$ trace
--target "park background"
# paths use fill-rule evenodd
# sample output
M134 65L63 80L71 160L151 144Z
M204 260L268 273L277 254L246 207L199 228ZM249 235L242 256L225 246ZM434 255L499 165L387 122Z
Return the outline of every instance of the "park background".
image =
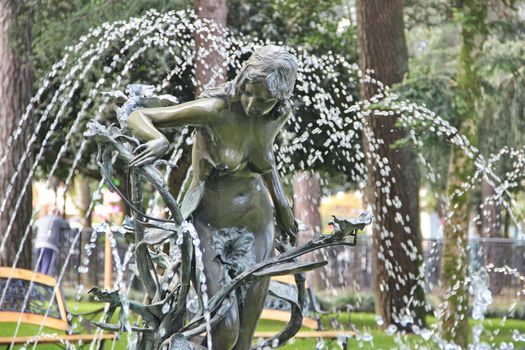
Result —
M503 177L517 173L504 184L515 200L517 213L507 210L499 192L482 179L456 204L448 200L455 183L476 174L474 165L452 146L432 133L421 139L417 148L406 144L403 127L394 123L384 128L382 136L392 147L384 152L384 157L401 158L406 168L397 176L395 188L417 204L401 207L404 215L420 218L412 221L411 234L420 242L421 266L425 269L424 299L437 310L449 276L444 274L443 247L447 232L445 222L449 210L461 209L461 230L468 238L463 243L468 254L468 264L453 267L453 276L464 277L481 266L490 264L515 268L520 276L525 274L525 246L522 228L525 205L523 164L512 157L512 150L522 150L525 143L525 98L524 94L525 4L520 1L479 0L445 1L438 0L346 1L335 0L187 1L150 1L53 0L16 1L0 0L0 15L2 46L0 50L0 125L0 156L7 154L7 142L27 104L44 82L59 87L61 76L49 82L47 76L64 54L82 55L73 48L82 36L100 25L144 15L148 11L166 12L193 9L199 17L213 19L231 31L304 49L313 55L337 54L365 70L374 69L374 77L388 85L399 96L425 106L455 127L486 157L502 154L494 171ZM117 244L108 248L108 235L93 235L92 227L105 222L120 222L128 212L119 197L105 189L97 191L100 176L94 158L95 148L77 164L74 152L59 151L72 124L65 122L58 126L52 138L43 144L46 127L34 133L34 123L26 123L0 173L1 188L19 194L27 184L27 176L19 176L10 184L13 173L32 135L37 137L31 148L31 156L46 148L20 204L0 193L7 208L17 207L16 214L6 209L0 217L0 237L10 224L13 233L1 253L0 265L10 267L28 221L53 207L63 209L66 217L81 234L77 241L74 232L65 237L57 266L67 265L62 284L66 297L75 303L79 286L85 291L94 286L111 286L117 271L106 262L109 255L124 257L127 246L122 238L111 237ZM327 250L324 255L334 266L310 275L310 282L325 309L348 312L355 325L364 324L375 336L387 337L373 315L377 314L389 324L399 324L388 310L381 309L385 297L376 288L378 280L390 278L375 266L382 263L372 242L377 230L370 228L359 239L356 248ZM352 176L334 170L329 160L323 165L291 174L285 178L287 192L294 205L296 216L314 228L303 239L331 230L327 224L331 216L352 217L366 209L374 211L374 169L362 161L348 165L365 170L368 184L360 183ZM509 275L491 274L490 287L493 297L487 317L525 319L525 305L522 280ZM157 50L151 51L140 62L128 78L128 82L156 83L171 58ZM198 94L210 73L197 65L194 80L184 76L174 77L162 92L187 100ZM84 77L65 114L77 115L99 77L95 69ZM174 193L181 187L189 162L189 152L183 152L169 181ZM31 239L26 239L17 267L31 268L34 261ZM102 54L97 65L101 72L118 51L117 47ZM370 90L352 84L347 90L357 98L370 98ZM503 341L522 343L511 336L513 330L525 330L525 324L517 323L508 329ZM94 117L104 99L93 98L86 117ZM393 219L387 215L378 224L399 233ZM394 257L402 254L404 236L390 248ZM43 97L36 110L43 109L52 98L51 94ZM116 186L124 186L125 174L117 174ZM68 181L68 173L74 163L76 167L73 180ZM70 143L78 146L82 139L80 132ZM19 171L28 174L32 164L28 163ZM81 293L82 303L91 301L86 293ZM420 162L420 158L431 164L432 172ZM341 71L339 79L344 81L349 73ZM396 301L402 293L385 296ZM57 170L51 168L60 153ZM182 94L174 85L187 87ZM432 314L433 310L425 310L421 317ZM74 256L68 256L74 241ZM102 113L113 114L110 107ZM304 114L304 119L317 117ZM400 266L409 270L414 266Z

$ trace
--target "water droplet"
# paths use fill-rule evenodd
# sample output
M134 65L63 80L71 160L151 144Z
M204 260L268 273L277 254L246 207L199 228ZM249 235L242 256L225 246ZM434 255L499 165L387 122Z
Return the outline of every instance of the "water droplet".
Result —
M386 334L391 336L392 335L396 333L397 331L397 326L396 326L392 324L393 325L389 325L385 331Z

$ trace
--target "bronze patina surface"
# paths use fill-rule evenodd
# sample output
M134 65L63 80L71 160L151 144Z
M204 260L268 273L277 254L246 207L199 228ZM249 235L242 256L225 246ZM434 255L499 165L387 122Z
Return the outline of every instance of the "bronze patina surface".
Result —
M127 348L145 350L203 349L211 343L216 350L279 347L296 334L301 327L306 296L304 272L323 266L328 262L298 262L297 257L314 250L335 245L355 245L355 234L372 220L367 213L354 220L333 220L334 232L315 239L299 247L294 247L298 226L282 187L272 149L276 136L288 119L292 110L290 101L296 77L297 66L295 58L282 47L270 45L257 49L233 81L207 91L198 100L177 104L174 96L155 96L153 86L135 84L128 86L127 95L119 91L107 93L124 104L117 111L120 127L103 125L96 121L90 122L84 136L95 140L98 145L97 161L107 186L120 194L133 214L117 230L135 244L135 264L131 269L144 285L146 297L142 303L131 299L119 290L105 291L95 288L90 291L97 299L110 304L105 321L95 323L102 329L115 332L132 332L137 335ZM168 163L160 159L168 150L170 145L161 128L195 126L192 160L193 179L179 206L157 166ZM290 304L291 319L281 332L262 343L253 346L252 339L267 293ZM157 218L145 214L142 184L144 179L154 186L170 212L170 218ZM112 183L113 163L117 157L129 166L130 199ZM291 295L277 283L270 283L270 276L293 274L297 287L297 295ZM192 284L198 295L198 310L189 312L187 304ZM142 325L130 325L129 311L141 315ZM119 313L119 324L109 323L117 309ZM210 339L199 339L202 333L212 334Z
M228 279L235 277L236 270L219 257L221 252L214 248L214 239L220 231L226 229L252 238L247 250L238 256L253 256L254 262L261 262L272 254L275 237L273 201L275 208L275 218L280 229L289 237L295 237L297 226L277 172L272 148L276 136L291 114L290 99L295 82L297 65L294 57L283 48L276 46L264 46L254 53L234 80L221 87L205 92L203 98L174 106L136 110L129 116L128 124L134 134L147 142L138 148L130 166L140 166L154 161L165 154L170 144L158 128L190 125L196 127L192 157L193 179L190 190L204 182L204 192L197 209L192 213L193 223L201 238L205 271L210 295L216 294ZM218 349L248 349L267 293L269 279L265 278L248 286L245 291L234 296L234 305L220 324L212 331L213 345Z

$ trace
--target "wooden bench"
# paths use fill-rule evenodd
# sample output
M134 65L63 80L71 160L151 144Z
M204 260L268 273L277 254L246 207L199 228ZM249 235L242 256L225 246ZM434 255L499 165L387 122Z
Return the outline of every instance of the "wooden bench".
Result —
M15 323L39 325L63 332L69 329L68 315L62 294L55 278L29 270L0 267L0 296L9 281L3 302L0 308L0 323ZM38 336L28 336L0 337L0 345L6 345L8 350L14 344L24 344L35 341L39 343L75 343L79 345L96 341L100 343L102 348L104 340L115 339L116 335L108 333L98 334L46 334ZM21 313L24 300L28 292L30 293L26 305L25 310Z
M350 330L323 330L321 325L319 311L317 308L317 303L311 290L309 290L310 303L315 306L313 311L315 318L305 316L303 317L302 326L312 330L304 331L299 331L293 338L303 338L301 339L316 338L322 338L334 340L342 338L343 342L343 349L347 349L347 344L348 338L355 336L355 332ZM289 321L291 316L290 312L286 311L264 308L259 319L266 320L279 321L285 323ZM290 275L278 276L272 277L272 281L283 283L291 286L295 285L294 277ZM276 332L266 332L256 331L254 337L257 338L270 338L276 334Z

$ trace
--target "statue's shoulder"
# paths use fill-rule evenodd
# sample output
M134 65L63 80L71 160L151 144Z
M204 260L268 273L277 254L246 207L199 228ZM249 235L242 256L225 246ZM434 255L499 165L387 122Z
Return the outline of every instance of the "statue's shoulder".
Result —
M215 96L213 97L209 97L199 98L197 101L198 105L205 108L208 111L212 113L219 113L228 108L228 104L227 99L219 96Z

